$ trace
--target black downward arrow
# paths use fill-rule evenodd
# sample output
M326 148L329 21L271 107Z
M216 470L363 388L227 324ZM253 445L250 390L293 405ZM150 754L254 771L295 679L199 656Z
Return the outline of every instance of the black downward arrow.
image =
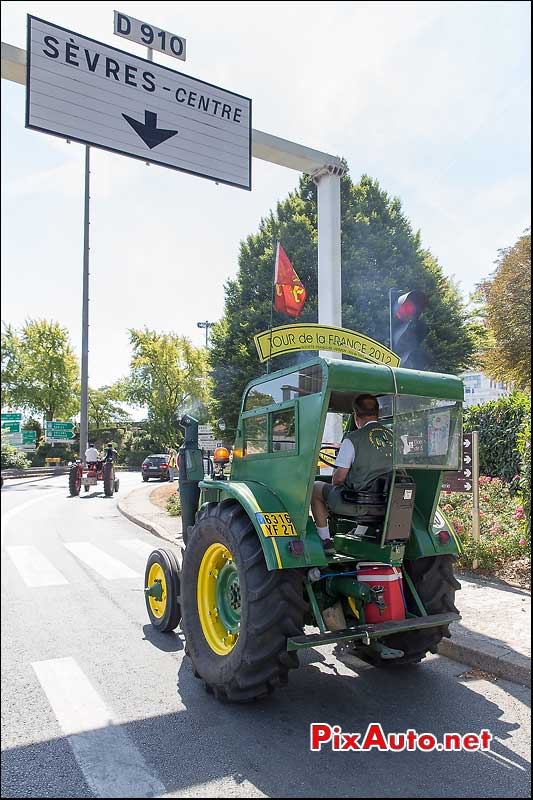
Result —
M156 113L145 110L145 121L143 123L125 114L121 114L124 118L136 132L150 149L152 149L178 133L176 130L157 129L157 115Z

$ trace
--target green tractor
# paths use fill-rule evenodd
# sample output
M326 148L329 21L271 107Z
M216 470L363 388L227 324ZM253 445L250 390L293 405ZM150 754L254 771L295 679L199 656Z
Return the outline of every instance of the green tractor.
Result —
M145 578L147 611L155 629L171 632L180 624L195 674L220 701L245 702L267 695L286 682L290 669L298 666L298 650L333 643L375 666L392 669L414 664L436 649L442 637L449 637L449 623L461 619L454 604L458 584L453 575L453 563L462 545L438 506L443 471L458 470L462 445L463 383L454 376L342 360L315 358L299 366L268 374L251 382L244 392L229 476L219 467L213 476L204 478L197 421L186 415L182 420L186 438L179 457L184 547L181 567L174 551L159 548L149 556ZM328 414L342 415L345 433L353 429L352 402L362 392L378 397L381 423L389 429L392 446L391 469L372 490L347 496L342 514L330 514L328 522L336 552L327 556L309 510L315 480L331 481L331 464L338 446L322 442Z

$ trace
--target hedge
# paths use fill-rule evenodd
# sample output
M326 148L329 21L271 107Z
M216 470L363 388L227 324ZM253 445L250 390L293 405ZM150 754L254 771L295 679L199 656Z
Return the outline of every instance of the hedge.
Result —
M464 431L469 432L475 430L479 431L480 474L500 478L509 482L521 472L523 459L520 448L520 435L531 416L529 395L523 392L514 392L511 396L466 408L464 414Z

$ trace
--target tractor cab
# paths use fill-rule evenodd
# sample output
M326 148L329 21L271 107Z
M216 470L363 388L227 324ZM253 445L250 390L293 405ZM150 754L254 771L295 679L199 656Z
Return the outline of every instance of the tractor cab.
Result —
M377 397L380 409L379 422L390 431L391 468L357 494L346 493L342 514L331 514L330 527L338 555L360 556L362 546L367 557L390 556L392 548L400 559L414 527L426 539L432 529L444 471L458 469L462 443L462 381L454 376L408 370L352 361L316 358L297 367L262 376L249 384L244 393L233 455L231 474L226 491L235 483L268 488L290 517L293 526L305 542L314 542L316 533L308 512L314 480L329 481L339 443L323 442L323 434L328 414L337 414L342 421L343 436L355 427L351 404L358 394L369 393ZM209 481L203 481L204 492L209 492Z

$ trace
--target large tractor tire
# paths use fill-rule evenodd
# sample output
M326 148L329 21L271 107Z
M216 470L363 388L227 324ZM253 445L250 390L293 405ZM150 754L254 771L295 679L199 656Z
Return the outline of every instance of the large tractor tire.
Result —
M70 496L79 496L81 488L82 483L80 469L76 466L72 466L69 473L69 488Z
M287 637L302 635L306 607L303 591L303 573L297 570L268 571L257 534L247 514L239 503L233 500L226 500L221 503L209 503L198 515L184 553L181 584L182 626L186 639L186 653L191 659L195 676L204 681L206 688L222 701L247 702L266 696L280 685L287 683L289 669L299 666L297 654L286 650Z
M107 497L112 497L114 490L114 470L112 462L105 462L102 471L104 494Z
M152 593L145 592L145 598L147 610L152 626L161 632L170 632L177 628L181 619L180 594L180 573L178 560L174 552L168 549L160 548L151 553L148 559L145 574L145 586L147 590L154 586L160 590Z
M453 566L456 556L445 555L434 557L427 557L405 562L405 567L426 610L429 615L450 612L458 612L455 603L455 592L462 587L453 575ZM438 645L443 638L450 638L449 626L446 625L427 629L396 634L381 640L387 647L404 651L404 657L388 660L382 659L376 654L366 648L358 648L355 652L358 657L376 666L391 669L419 663L429 653L436 653ZM416 615L420 613L404 581L404 594L408 610Z

